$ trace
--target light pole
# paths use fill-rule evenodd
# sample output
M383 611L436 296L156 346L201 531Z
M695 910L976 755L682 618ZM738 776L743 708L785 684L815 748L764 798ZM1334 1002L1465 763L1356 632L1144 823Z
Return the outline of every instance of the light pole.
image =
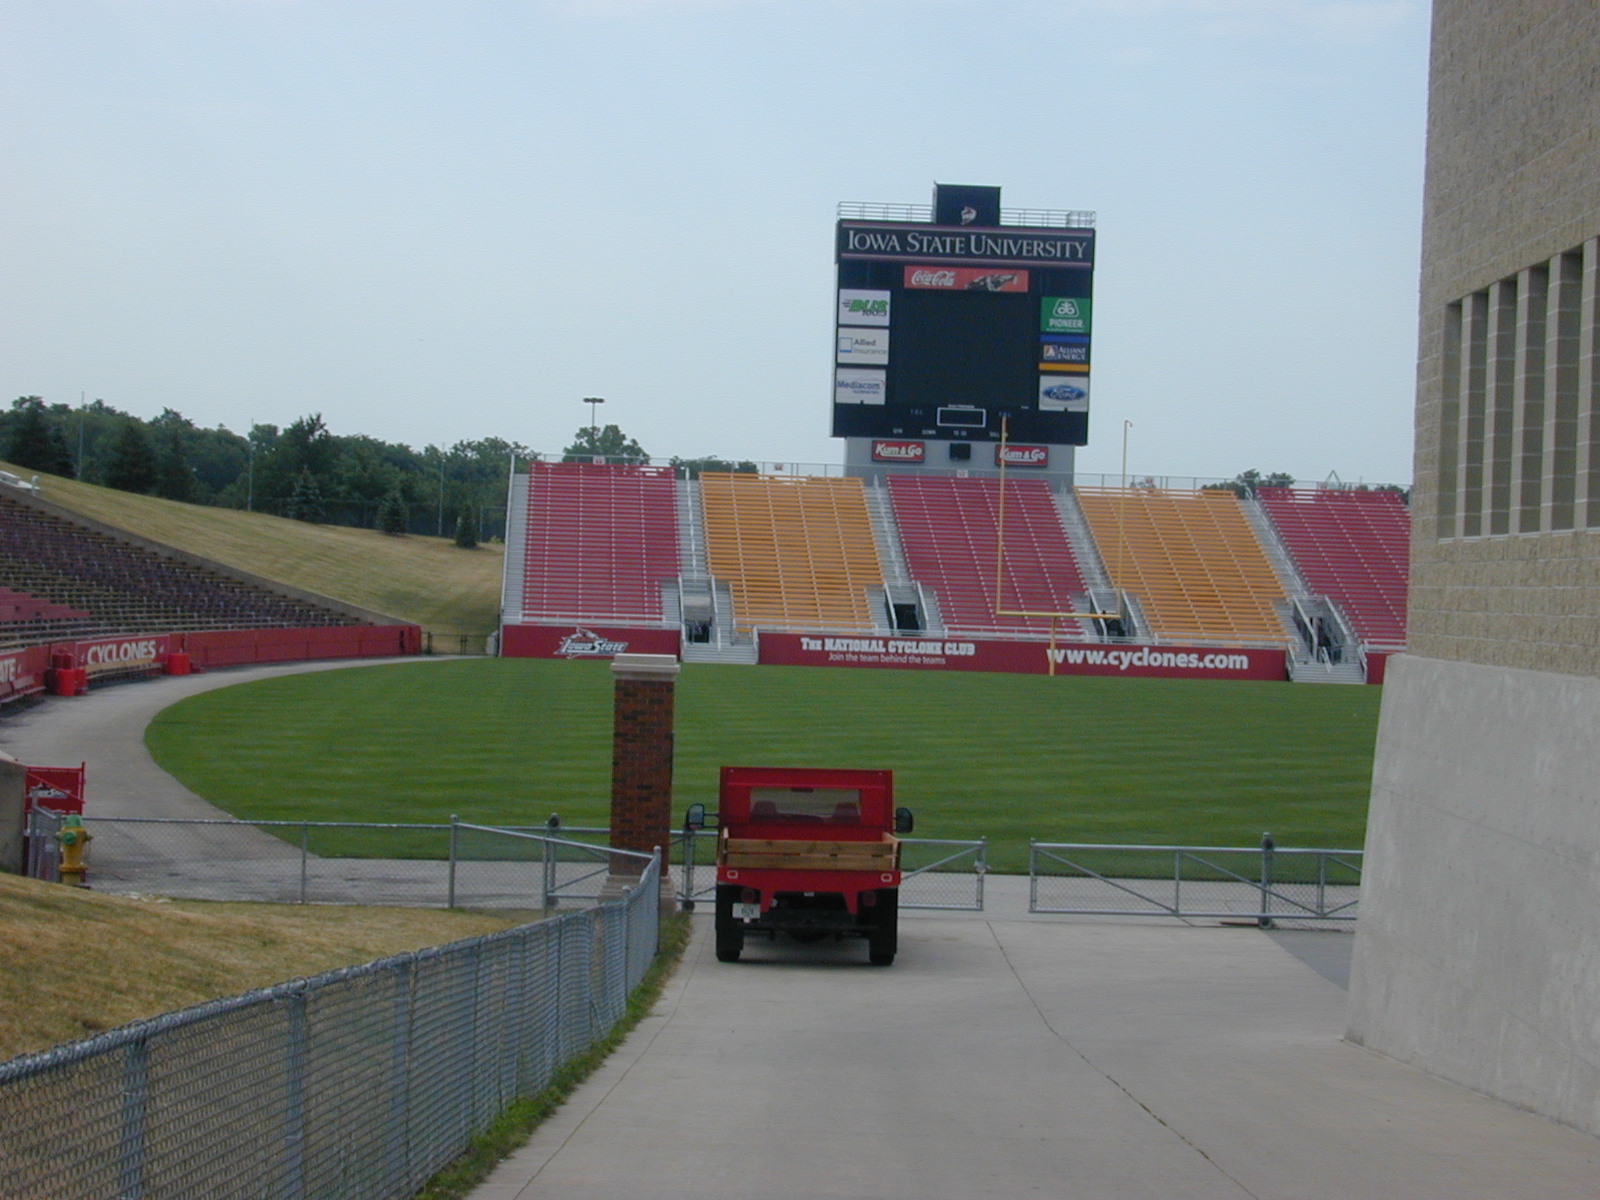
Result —
M598 449L597 432L597 407L605 402L603 398L597 397L587 397L582 401L591 407L591 452L595 453Z

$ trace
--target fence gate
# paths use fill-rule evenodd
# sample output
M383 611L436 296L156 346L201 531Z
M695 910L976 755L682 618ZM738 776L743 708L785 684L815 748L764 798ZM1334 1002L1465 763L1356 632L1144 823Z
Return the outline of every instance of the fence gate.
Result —
M984 909L984 877L987 872L986 839L972 841L901 838L902 863L901 908L976 911ZM686 908L714 902L716 833L689 828L675 835L673 857L677 864L675 881L680 902Z
M1268 836L1258 848L1192 847L1030 842L1030 912L1250 920L1266 927L1282 923L1352 922L1356 919L1363 857L1361 850L1279 849Z

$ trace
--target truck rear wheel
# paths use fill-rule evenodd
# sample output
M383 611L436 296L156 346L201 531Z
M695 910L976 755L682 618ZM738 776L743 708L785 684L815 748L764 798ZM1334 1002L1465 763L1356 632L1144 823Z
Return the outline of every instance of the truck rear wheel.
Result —
M898 889L880 889L877 894L877 899L874 909L874 924L868 939L869 945L869 961L871 965L884 966L893 964L897 951Z
M733 916L733 906L741 889L720 884L716 889L715 900L715 955L719 962L737 962L741 955L744 939L743 925Z

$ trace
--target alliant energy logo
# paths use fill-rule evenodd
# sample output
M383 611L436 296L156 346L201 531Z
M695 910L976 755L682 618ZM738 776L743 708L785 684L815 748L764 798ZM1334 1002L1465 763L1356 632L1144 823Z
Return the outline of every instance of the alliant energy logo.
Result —
M872 460L882 462L923 462L925 455L925 443L918 441L897 441L877 440L872 443Z
M937 266L908 266L903 270L904 287L918 289L963 290L980 290L996 292L1026 292L1029 287L1029 272L1025 270L997 270L985 268L957 268Z
M82 656L83 665L90 670L102 670L110 668L153 663L158 653L158 642L154 639L133 640L92 644L85 649Z
M1037 468L1047 467L1049 462L1049 451L1047 446L1009 444L1004 447L997 445L995 451L995 465Z
M557 649L557 653L570 659L578 657L609 657L626 652L629 642L608 640L588 629L579 627L563 638Z
M1119 649L1111 650L1062 648L1049 651L1059 665L1090 665L1113 666L1122 671L1132 668L1174 668L1231 671L1248 671L1251 666L1250 656L1243 654L1205 654L1165 651L1146 647L1137 650Z

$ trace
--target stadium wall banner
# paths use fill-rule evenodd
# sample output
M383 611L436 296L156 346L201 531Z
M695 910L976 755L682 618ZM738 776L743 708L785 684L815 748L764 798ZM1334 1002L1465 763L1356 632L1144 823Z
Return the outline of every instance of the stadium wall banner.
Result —
M925 443L921 441L895 440L873 440L871 451L872 461L879 462L920 463L925 460Z
M108 672L157 668L159 660L172 650L172 635L144 635L73 643L70 652L76 666L92 676Z
M995 444L995 466L1033 468L1046 468L1049 464L1049 448L1045 445Z
M30 695L43 690L47 671L50 666L50 649L46 646L36 646L0 654L0 703Z
M369 626L369 625L190 632L175 636L172 649L186 652L195 668L215 668L248 664L346 658L401 656L419 654L422 646L422 629L415 625Z
M761 664L977 671L1038 674L1049 674L1052 655L1057 675L1080 675L1281 681L1287 678L1285 654L1281 649L1119 645L1096 643L1058 643L1054 650L1045 642L990 639L856 636L762 632L759 645Z
M500 653L504 657L583 659L609 659L620 653L679 654L682 637L678 629L603 626L569 623L558 625L507 625L502 627Z

